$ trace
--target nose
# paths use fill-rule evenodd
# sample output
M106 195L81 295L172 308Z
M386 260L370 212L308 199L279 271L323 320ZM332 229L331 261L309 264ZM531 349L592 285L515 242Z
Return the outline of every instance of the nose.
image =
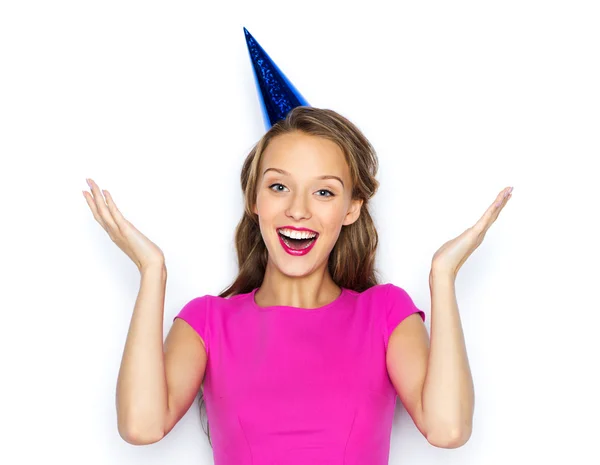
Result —
M294 220L298 220L310 218L310 215L308 203L302 193L298 193L290 196L290 203L286 211L286 215Z

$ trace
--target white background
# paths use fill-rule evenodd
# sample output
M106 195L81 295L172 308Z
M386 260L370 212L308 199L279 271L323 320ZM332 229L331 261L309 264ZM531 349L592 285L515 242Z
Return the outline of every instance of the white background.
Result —
M82 194L89 176L111 192L123 214L165 251L169 274L165 307L165 336L178 309L193 297L221 292L234 278L236 267L232 234L243 210L239 174L245 155L265 131L242 27L246 27L313 106L332 108L357 123L379 152L381 187L372 204L381 242L377 264L386 282L398 284L430 315L428 276L431 257L438 247L476 222L503 187L514 185L513 197L458 276L457 293L476 389L474 432L466 446L452 451L429 446L398 403L392 434L390 464L524 464L545 462L600 463L598 447L598 353L599 207L597 158L600 152L600 15L596 1L398 2L371 1L355 6L339 1L162 2L158 1L4 1L0 7L0 151L2 356L0 462L8 464L44 463L55 459L64 464L212 464L212 451L200 424L197 401L168 437L151 446L131 446L118 436L114 398L118 368L140 279L137 269L94 220Z

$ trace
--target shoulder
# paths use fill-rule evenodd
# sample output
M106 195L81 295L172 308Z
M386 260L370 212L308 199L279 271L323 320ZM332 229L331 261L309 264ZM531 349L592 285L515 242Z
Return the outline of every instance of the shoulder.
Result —
M399 286L392 283L385 284L386 290L385 296L387 300L392 302L412 300L408 292L403 288Z
M357 301L364 305L368 305L377 309L391 320L402 319L407 315L413 313L418 312L424 320L425 313L419 309L407 291L403 288L392 283L378 284L362 292L350 291L357 297Z
M383 293L384 295L386 291L386 287L389 284L377 284L362 291L359 291L347 288L346 291L356 296L367 297L373 297L381 295Z
M420 309L407 291L401 287L391 283L385 284L386 290L383 299L389 322L394 325L403 320L405 317L414 313L418 313L423 321L425 321L425 312Z
M391 305L389 301L398 299L397 293L403 291L402 289L390 283L380 283L382 284L377 284L361 292L353 290L349 290L348 294L351 294L354 299L355 304L359 307L368 307L372 312L379 313L385 313Z
M248 299L251 294L247 293L245 294L239 294L228 297L222 297L217 295L207 294L195 297L188 300L185 306L199 311L214 310L220 311L220 310L238 306L242 302Z
M404 289L391 283L382 283L371 287L361 292L350 290L351 293L358 297L371 301L375 301L379 303L383 303L390 299L396 299L405 295L408 295Z

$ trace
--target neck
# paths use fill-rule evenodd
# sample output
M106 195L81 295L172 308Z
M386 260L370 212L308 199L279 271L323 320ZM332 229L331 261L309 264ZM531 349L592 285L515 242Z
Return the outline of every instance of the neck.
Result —
M333 280L326 265L323 269L304 276L293 276L285 275L269 261L267 265L262 285L255 295L255 300L258 305L264 307L278 305L290 306L307 309L320 307L326 305L339 297L341 289Z

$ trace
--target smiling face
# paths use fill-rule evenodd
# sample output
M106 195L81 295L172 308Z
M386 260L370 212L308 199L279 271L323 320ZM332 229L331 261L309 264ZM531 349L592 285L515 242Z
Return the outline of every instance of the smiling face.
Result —
M362 201L351 199L352 188L350 170L340 147L330 140L296 131L275 137L270 142L262 155L257 182L257 197L254 211L258 216L261 233L267 249L270 264L276 266L283 274L291 276L306 276L327 266L328 257L337 240L343 225L349 225L358 219Z

